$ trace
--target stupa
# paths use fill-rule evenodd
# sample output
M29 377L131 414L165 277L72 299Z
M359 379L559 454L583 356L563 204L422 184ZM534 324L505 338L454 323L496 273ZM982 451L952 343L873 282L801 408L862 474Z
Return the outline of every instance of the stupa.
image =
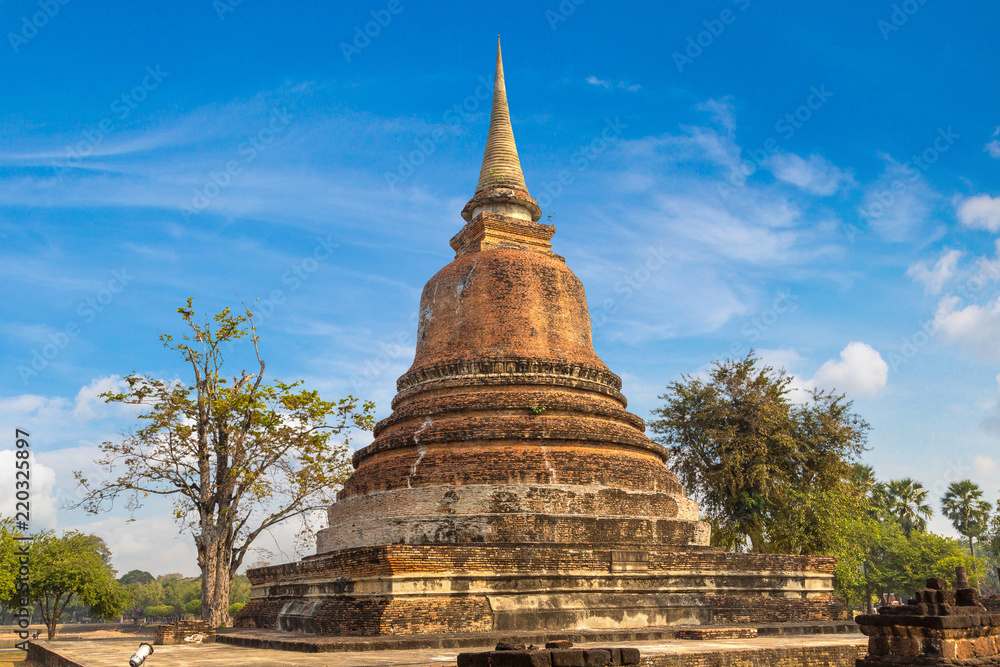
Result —
M620 380L595 354L583 284L550 247L555 227L539 222L542 212L525 184L510 120L500 51L498 45L492 115L478 186L461 214L467 224L450 240L456 258L431 278L422 292L415 361L398 381L392 414L376 426L374 443L354 453L354 471L329 509L329 526L317 535L317 554L299 562L250 570L252 599L236 620L236 625L333 635L364 635L609 628L829 619L832 608L832 558L722 553L709 547L710 525L698 520L698 507L668 468L668 451L644 435L644 421L627 411Z

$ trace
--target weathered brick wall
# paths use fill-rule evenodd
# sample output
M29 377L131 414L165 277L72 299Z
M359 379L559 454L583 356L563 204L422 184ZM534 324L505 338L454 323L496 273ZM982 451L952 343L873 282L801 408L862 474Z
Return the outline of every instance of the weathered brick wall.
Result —
M464 515L485 513L496 514L530 513L537 514L566 514L641 517L677 517L698 519L691 513L697 510L697 505L680 496L657 492L633 491L618 488L589 485L555 484L536 485L528 484L478 484L460 489L450 486L438 486L405 488L339 500L330 519L340 522L377 518Z
M317 624L331 634L374 634L488 630L531 627L531 613L552 622L577 614L573 610L614 603L615 609L630 609L653 617L653 608L643 611L642 606L664 604L663 609L677 609L663 617L682 619L689 613L714 624L759 623L836 620L841 606L830 596L832 558L798 556L731 554L708 551L678 552L624 552L588 546L472 545L396 545L346 550L292 564L251 570L247 573L255 587L252 600L235 621L242 627L274 627L285 602L296 600L328 599L316 617ZM375 594L371 577L383 577L382 590L395 590L396 597ZM622 556L641 556L628 568L621 567ZM503 610L491 609L486 596L504 602ZM447 597L435 594L438 584L451 592ZM561 611L558 599L575 601ZM532 613L535 598L546 607Z
M712 551L650 551L650 568L664 570L752 572L766 572L783 573L808 572L832 575L836 564L836 559L828 556L791 555L779 554L749 554Z
M457 632L484 632L492 629L493 618L489 603L484 596L434 597L416 599L394 599L389 597L366 599L332 599L325 602L313 618L319 634L338 636L368 636ZM248 628L275 628L278 624L278 617L284 605L273 600L252 600L234 619L234 626Z
M854 667L857 659L864 657L867 649L863 644L843 646L795 647L760 650L746 650L689 654L667 654L644 656L640 659L640 667Z
M200 643L210 643L215 641L216 631L209 621L197 619L193 620L182 620L169 625L156 625L154 644L160 645L186 644L188 639L200 634Z
M644 420L622 408L621 402L603 394L556 387L543 390L528 384L510 384L506 386L476 386L476 391L456 393L426 392L402 403L393 412L391 416L379 422L374 431L376 437L390 427L413 418L435 418L439 416L476 410L488 409L523 415L530 406L545 406L547 411L570 411L602 416L630 424L641 431L645 429Z
M763 595L718 595L708 594L706 598L712 610L714 624L746 624L812 621L816 622L837 620L837 608L842 606L831 595L825 595L803 599Z
M569 444L556 441L538 444L494 443L471 436L466 442L443 445L425 445L381 453L366 460L345 484L338 497L347 498L391 489L438 485L459 486L475 484L548 484L594 485L683 496L684 490L659 457L645 450L604 445Z
M577 545L570 547L555 545L523 545L393 545L352 549L314 557L295 563L248 570L247 574L253 584L287 581L324 577L358 577L408 573L485 571L490 572L571 571L609 571L612 550ZM670 572L775 574L779 576L800 573L832 575L835 563L833 557L768 554L739 554L711 551L654 551L649 552L649 570Z
M600 544L622 548L659 546L676 548L698 543L695 523L689 520L566 515L530 514L486 515L453 515L406 518L389 518L369 517L336 523L320 533L318 549L324 551L370 544L401 543L405 544L512 543L541 543Z
M589 315L583 285L561 259L540 253L511 250L490 250L463 256L444 267L425 286L421 299L421 317L418 329L416 358L411 371L454 359L479 359L487 356L569 360L608 370L593 351Z

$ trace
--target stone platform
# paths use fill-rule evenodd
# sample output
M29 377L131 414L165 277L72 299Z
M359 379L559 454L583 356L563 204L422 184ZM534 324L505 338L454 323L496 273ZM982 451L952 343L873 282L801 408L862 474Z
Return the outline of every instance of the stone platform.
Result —
M755 639L732 639L693 641L674 639L620 642L616 644L640 649L640 667L761 667L775 665L814 667L853 667L855 660L865 654L867 644L864 635L853 634L829 634L761 636ZM345 651L320 655L238 647L217 643L197 646L161 646L147 661L148 666L195 667L233 666L274 667L322 666L333 667L385 667L391 666L436 667L455 667L460 648L433 648L375 651ZM32 642L27 667L119 667L125 664L139 642L130 640L57 641ZM575 645L584 648L596 648L607 643L599 641Z
M586 630L554 632L550 631L434 634L414 636L383 637L333 637L269 630L235 628L224 630L217 637L217 642L236 646L313 653L389 651L490 647L501 641L514 641L518 643L542 645L551 640L568 640L578 645L593 644L629 644L635 642L689 640L700 634L699 639L754 639L746 635L752 633L761 638L800 637L815 635L858 635L861 631L854 621L835 622L762 624L751 626L713 626L710 630L732 633L728 636L707 636L703 626L682 626L624 629Z

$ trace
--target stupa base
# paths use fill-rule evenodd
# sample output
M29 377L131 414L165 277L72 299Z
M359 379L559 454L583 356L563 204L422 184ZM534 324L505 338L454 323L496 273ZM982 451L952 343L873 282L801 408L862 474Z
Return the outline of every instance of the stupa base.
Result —
M251 600L235 619L235 626L334 636L377 636L443 633L593 630L693 625L719 625L834 621L842 607L832 596L833 559L826 557L721 553L709 550L675 551L614 549L591 545L395 545L349 549L307 558L299 562L248 571L253 586Z

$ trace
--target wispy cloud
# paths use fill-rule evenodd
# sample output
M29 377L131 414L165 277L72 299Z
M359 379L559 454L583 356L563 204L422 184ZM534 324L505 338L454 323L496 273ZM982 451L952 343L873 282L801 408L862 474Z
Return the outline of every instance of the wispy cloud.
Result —
M998 127L991 136L991 140L985 144L984 149L992 158L1000 159L1000 138L1000 127Z
M641 84L631 84L624 81L612 82L614 81L603 80L591 74L586 80L588 84L607 89L613 89L626 90L632 92L638 92L641 88Z
M926 294L939 294L950 279L955 275L957 264L963 253L957 250L946 250L933 267L928 268L927 263L922 261L915 264L908 268L906 275L924 285Z
M822 196L829 196L835 194L844 186L850 184L853 180L850 174L838 168L820 155L812 154L805 158L792 153L777 153L769 158L766 164L778 180L787 182L811 194Z
M928 183L924 175L906 163L899 162L887 154L881 154L885 168L880 178L865 187L861 210L874 231L880 237L891 242L908 242L925 235L933 210L942 197Z

